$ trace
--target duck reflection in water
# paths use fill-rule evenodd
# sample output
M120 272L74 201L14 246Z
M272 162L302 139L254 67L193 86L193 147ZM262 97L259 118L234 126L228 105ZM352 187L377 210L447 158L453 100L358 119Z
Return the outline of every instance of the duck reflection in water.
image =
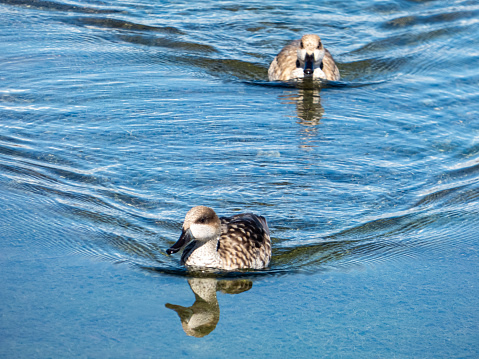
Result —
M308 89L300 88L293 91L289 91L279 96L280 101L285 104L295 104L297 116L299 120L299 123L305 126L311 126L318 125L324 114L325 110L321 103L320 89Z
M278 96L280 101L282 104L294 104L296 107L296 112L298 120L297 122L301 125L300 134L302 144L301 147L311 147L310 141L315 141L318 130L318 126L325 111L321 103L320 93L321 89L315 88L309 88L305 82L301 88L290 90Z
M182 327L187 335L200 338L209 334L215 329L220 317L220 310L216 293L218 291L229 294L238 294L250 290L253 284L250 280L218 280L214 278L190 278L188 282L195 296L195 302L189 307L185 307L168 303L166 304L166 308L174 310L178 315L181 321Z

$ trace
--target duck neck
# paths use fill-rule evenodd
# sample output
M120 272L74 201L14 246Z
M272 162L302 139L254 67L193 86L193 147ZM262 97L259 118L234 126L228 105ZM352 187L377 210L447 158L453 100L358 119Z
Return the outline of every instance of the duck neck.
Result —
M190 266L209 267L219 267L221 261L217 249L218 245L219 237L205 242L201 241L195 241L190 244L185 250L182 256L182 260L183 264Z

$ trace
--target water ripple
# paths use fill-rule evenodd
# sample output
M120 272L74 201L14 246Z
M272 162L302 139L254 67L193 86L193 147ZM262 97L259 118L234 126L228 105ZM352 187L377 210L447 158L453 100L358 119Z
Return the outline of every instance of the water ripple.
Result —
M173 243L181 224L178 218L159 221L153 213L160 203L152 198L148 198L137 191L105 188L105 177L82 173L64 166L58 167L59 157L51 163L40 158L30 145L25 147L26 139L3 136L1 148L1 170L5 178L10 180L9 186L55 200L55 207L57 212L77 223L84 223L79 229L87 233L91 240L78 244L73 237L65 239L61 247L71 246L76 253L152 269L164 273L179 275L188 274L179 264L177 258L166 256L164 250ZM298 271L307 272L359 265L405 256L417 256L420 249L430 247L436 248L445 247L457 236L458 218L461 218L461 236L467 241L468 233L474 230L479 194L479 161L475 158L454 166L441 176L446 184L419 193L420 199L408 209L398 213L390 213L348 229L304 241L300 232L296 238L278 238L273 235L281 231L275 220L270 222L274 245L272 264L269 270L252 273L225 274L227 276L240 276L293 273ZM302 224L290 222L284 229L289 230L292 226L311 227L311 223L306 222ZM8 156L16 157L14 163L8 161Z
M83 13L106 14L110 14L123 12L121 10L113 9L105 9L101 7L88 7L81 5L65 4L65 3L43 0L37 0L33 1L29 0L0 0L0 4L4 4L29 8L42 11L57 11L68 12Z
M477 95L477 5L472 3L449 4L381 3L367 8L351 3L353 14L337 13L337 4L327 3L319 14L314 4L301 4L311 17L296 13L294 5L209 3L199 9L197 4L121 4L10 0L0 0L1 7L8 10L5 49L1 78L6 81L0 92L2 119L0 142L0 184L10 192L26 194L56 216L63 240L59 244L46 237L44 246L68 248L76 253L177 275L187 275L176 257L166 256L165 251L177 238L185 209L191 202L212 203L225 211L264 210L269 221L274 243L273 262L267 271L222 274L226 276L263 275L319 271L418 256L422 250L445 250L457 240L470 241L475 233L479 193L478 145L474 141ZM282 46L305 32L319 32L339 64L342 82L305 81L280 83L267 81L267 67ZM21 13L22 26L29 29L29 39L17 37L14 12ZM56 221L43 216L37 221Z

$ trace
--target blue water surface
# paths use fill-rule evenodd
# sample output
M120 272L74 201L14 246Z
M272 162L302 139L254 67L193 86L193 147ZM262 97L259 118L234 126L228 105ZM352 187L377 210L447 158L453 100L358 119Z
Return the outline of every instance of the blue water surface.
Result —
M0 0L0 265L0 358L93 357L97 358L218 357L474 358L479 356L479 220L479 5L474 1L331 1L201 2ZM194 205L210 205L220 216L252 211L266 217L274 240L271 266L264 271L207 275L185 271L177 256L167 256L165 250L178 239L185 213ZM270 83L267 78L268 65L284 45L306 33L317 33L334 57L341 72L341 81L332 83Z

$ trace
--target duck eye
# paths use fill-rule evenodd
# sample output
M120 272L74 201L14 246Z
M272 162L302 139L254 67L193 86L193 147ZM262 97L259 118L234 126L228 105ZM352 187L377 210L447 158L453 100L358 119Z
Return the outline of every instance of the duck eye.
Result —
M198 221L198 223L202 224L206 223L206 218L205 217L201 217Z
M322 45L321 42L319 42L317 48L320 49Z
M303 48L304 48L303 42L301 40L300 47Z

